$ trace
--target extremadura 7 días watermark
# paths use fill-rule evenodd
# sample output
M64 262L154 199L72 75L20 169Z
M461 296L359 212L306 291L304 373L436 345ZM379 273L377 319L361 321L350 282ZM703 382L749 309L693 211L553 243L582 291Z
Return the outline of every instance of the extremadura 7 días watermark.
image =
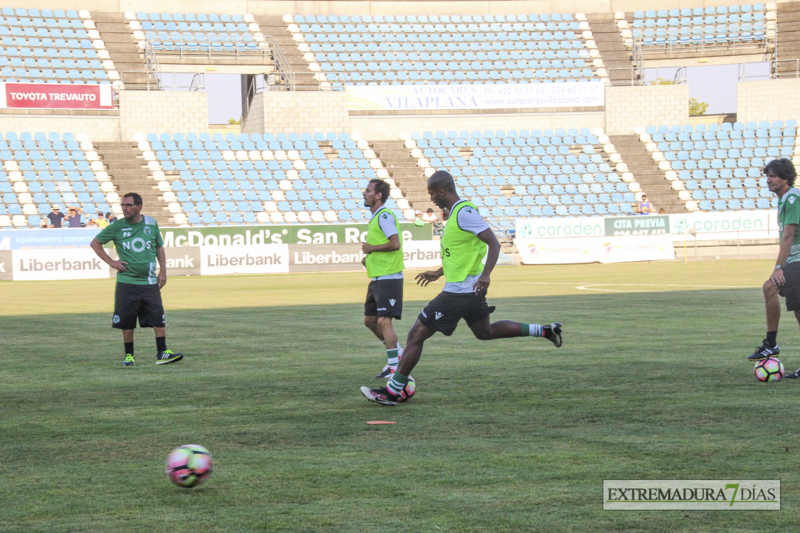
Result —
M603 510L720 510L731 511L754 510L780 510L781 503L780 492L780 480L603 480Z

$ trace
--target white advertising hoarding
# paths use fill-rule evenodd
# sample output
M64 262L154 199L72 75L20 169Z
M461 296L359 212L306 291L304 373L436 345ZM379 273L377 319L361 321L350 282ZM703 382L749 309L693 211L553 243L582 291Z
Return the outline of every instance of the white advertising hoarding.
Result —
M523 264L567 264L599 262L604 263L612 263L663 260L670 260L675 258L672 236L668 235L583 237L556 239L546 239L526 238L516 239L517 250L520 254Z
M604 95L605 87L602 82L582 82L578 83L548 84L494 84L490 85L470 84L355 86L346 87L349 110L397 111L420 110L432 111L437 110L467 110L490 109L537 108L592 107L605 105Z
M206 246L200 247L201 259L201 275L240 274L289 273L289 245L283 244L274 244L272 245Z
M110 278L110 267L98 258L92 249L85 248L83 249L17 250L12 251L13 265L13 280L56 280Z
M404 241L403 245L404 259L405 268L418 268L437 267L441 265L441 255L440 240L433 241Z
M678 215L669 215L671 232L683 237L684 231L695 229L697 240L721 240L748 239L778 238L779 234L777 219L777 210L735 211L706 212L701 211ZM689 239L695 239L691 235Z
M605 217L583 217L579 218L516 218L516 238L552 238L601 236L605 235Z

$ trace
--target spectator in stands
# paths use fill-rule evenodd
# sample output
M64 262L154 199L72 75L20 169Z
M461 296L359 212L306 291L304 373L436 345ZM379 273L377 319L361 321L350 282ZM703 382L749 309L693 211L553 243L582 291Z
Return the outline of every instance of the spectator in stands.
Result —
M52 212L46 217L49 222L48 228L61 228L63 219L66 218L64 214L60 212L60 207L54 203L52 206Z
M762 286L766 310L767 334L761 345L748 359L753 360L760 360L779 355L780 351L777 342L777 333L781 312L780 296L785 298L787 311L793 311L796 319L800 322L800 234L797 230L800 219L800 190L794 187L796 176L795 167L788 158L774 159L764 167L763 173L766 177L769 191L778 197L778 225L780 229L779 251L774 268L769 278ZM800 369L785 377L790 378L800 378Z
M647 200L647 196L643 194L640 201L637 205L636 209L636 213L640 215L649 215L652 211L652 207L651 203Z
M108 226L109 222L105 217L103 212L99 212L96 219L91 219L90 224L101 229L103 229Z
M117 217L110 211L106 213L106 217L105 217L108 221L109 225L117 220Z
M663 208L659 208L658 213L660 215L665 215L666 213L665 209Z
M423 226L424 222L421 216L421 211L417 210L415 212L415 217L413 222L415 226Z
M426 212L422 217L422 220L427 223L433 224L434 223L438 220L432 208L428 208Z
M81 217L82 211L80 207L75 206L71 206L68 210L67 223L68 221L67 227L72 228L81 228L82 226Z

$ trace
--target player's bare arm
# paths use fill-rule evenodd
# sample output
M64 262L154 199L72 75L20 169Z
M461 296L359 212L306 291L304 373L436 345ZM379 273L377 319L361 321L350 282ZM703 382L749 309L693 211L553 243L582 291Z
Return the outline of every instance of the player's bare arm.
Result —
M478 278L474 286L475 292L485 292L491 283L490 276L499 256L500 246L492 230L488 228L477 235L480 240L487 244L488 248L485 265L481 274Z
M375 252L390 252L399 250L401 246L400 243L399 236L396 234L389 237L389 242L379 245L371 245L366 242L362 243L362 253L369 254Z
M105 251L102 245L96 237L91 241L90 246L99 258L106 263L112 268L119 272L127 272L127 262L112 259Z
M417 284L423 287L427 286L430 283L437 280L444 274L443 267L441 267L434 271L426 271L419 274L415 277Z
M159 271L157 279L158 283L159 289L163 288L167 282L167 272L166 257L164 247L157 247L156 251L156 255L157 261L159 265Z
M794 238L797 225L792 224L788 224L784 226L784 231L779 248L779 254L776 263L776 267L771 274L769 280L779 287L785 284L785 276L782 267L784 267L789 256Z

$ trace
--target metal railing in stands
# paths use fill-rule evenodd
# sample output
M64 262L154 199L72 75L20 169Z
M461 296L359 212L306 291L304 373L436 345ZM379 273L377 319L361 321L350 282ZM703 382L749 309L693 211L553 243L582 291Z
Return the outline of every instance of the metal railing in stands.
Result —
M136 90L161 91L200 91L205 90L204 79L204 73L199 73L195 74L183 72L168 72L160 71L156 80L151 75L153 71L147 70L127 70L120 73L123 84L127 85L141 85ZM141 81L132 80L133 76L146 78ZM183 80L178 77L186 77L190 76L191 74L192 78ZM131 90L127 86L124 90Z

